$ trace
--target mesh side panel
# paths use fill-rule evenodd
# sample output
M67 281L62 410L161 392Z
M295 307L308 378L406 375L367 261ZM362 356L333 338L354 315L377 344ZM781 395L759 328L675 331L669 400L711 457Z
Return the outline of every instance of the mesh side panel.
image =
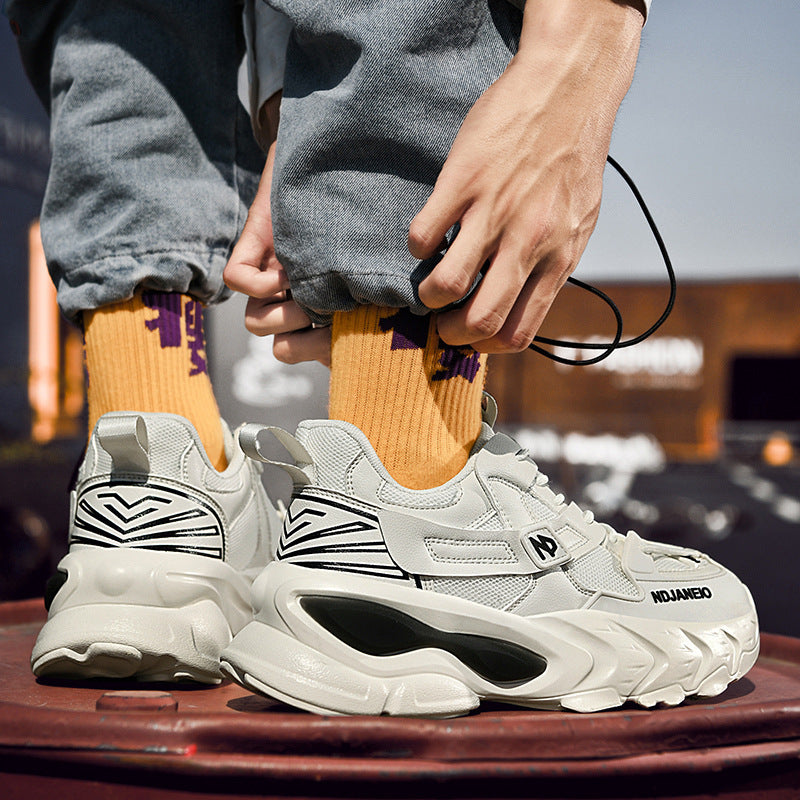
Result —
M515 484L501 477L489 476L486 480L492 488L497 487L507 487L500 490L506 492L510 489L515 497L521 502L532 523L540 523L554 518L557 514L551 510L548 506L533 495L522 490Z
M359 444L346 432L334 426L328 427L317 426L298 430L298 437L313 457L317 475L317 484L338 491L347 491L346 478L348 469L357 457L363 453Z
M578 587L590 591L605 590L624 596L638 596L637 588L622 571L616 558L608 551L602 548L598 548L574 562L564 567L567 574Z
M523 494L522 498L526 509L531 516L533 523L538 523L553 519L558 515L554 512L543 503L529 494Z
M231 477L223 477L218 473L209 469L204 471L203 481L206 488L212 491L217 491L221 492L230 490L231 482Z
M531 589L535 581L533 577L524 575L510 575L508 576L491 576L475 578L468 577L460 578L422 578L423 587L427 590L458 597L490 607L498 609L502 609L510 605Z
M450 506L456 502L460 494L459 486L442 486L427 490L408 490L401 486L385 482L379 487L378 496L381 501L394 505L424 509L436 509Z

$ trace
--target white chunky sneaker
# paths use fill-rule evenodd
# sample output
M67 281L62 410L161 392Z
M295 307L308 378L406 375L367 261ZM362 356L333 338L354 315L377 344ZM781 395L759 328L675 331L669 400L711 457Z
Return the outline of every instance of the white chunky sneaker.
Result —
M260 481L261 465L247 458L223 422L229 466L221 473L213 468L193 426L184 417L168 414L122 412L103 415L93 432L71 496L70 548L59 564L56 590L49 606L49 615L32 650L31 663L34 675L78 679L101 677L155 681L192 680L209 683L220 682L219 653L252 618L250 584L272 557L271 537L277 538L279 522Z
M697 551L643 541L635 532L623 537L554 493L524 449L486 424L466 467L444 486L422 492L403 488L390 477L363 434L350 423L312 420L301 424L295 436L270 428L293 456L297 465L284 465L296 483L276 558L253 583L255 617L221 653L222 670L242 685L304 709L327 714L380 714L445 717L468 713L484 699L535 707L593 711L617 706L630 699L644 706L679 703L688 695L715 696L753 667L759 648L757 620L750 593L734 575ZM257 427L242 432L244 451L258 458Z

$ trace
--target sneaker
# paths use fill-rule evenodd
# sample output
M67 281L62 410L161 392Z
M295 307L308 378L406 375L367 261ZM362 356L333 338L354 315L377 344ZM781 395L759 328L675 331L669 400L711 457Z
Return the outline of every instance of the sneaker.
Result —
M80 679L102 677L157 681L192 680L207 683L220 682L219 651L253 618L249 595L252 580L271 560L271 535L277 536L279 521L260 480L262 466L246 457L223 422L229 466L221 473L212 467L193 425L183 417L167 414L122 412L103 415L94 429L71 496L70 547L48 589L49 616L34 645L30 662L35 676Z
M697 551L645 541L633 532L621 535L553 492L532 459L511 437L492 431L494 412L487 412L481 436L465 468L445 485L429 490L409 490L393 481L360 429L342 421L302 422L295 436L270 428L293 456L297 465L284 465L296 483L276 557L252 585L255 617L222 652L222 671L247 688L318 713L449 717L468 713L484 699L543 709L561 708L587 712L611 708L631 700L643 706L679 704L687 695L714 696L748 671L757 659L759 640L756 614L749 591L733 574ZM248 455L260 458L257 428L247 428L240 440Z

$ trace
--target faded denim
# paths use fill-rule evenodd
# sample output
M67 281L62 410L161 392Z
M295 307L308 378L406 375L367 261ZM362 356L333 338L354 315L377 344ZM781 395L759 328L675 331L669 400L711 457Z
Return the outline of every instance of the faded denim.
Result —
M129 298L137 288L186 292L207 303L223 297L222 270L242 227L263 161L236 95L237 71L243 49L239 3L229 0L189 3L178 0L127 0L111 4L96 0L9 1L5 10L21 29L19 45L31 79L51 113L53 161L41 218L45 250L64 313L76 319L81 311ZM295 299L319 322L328 322L331 312L364 303L405 307L424 314L416 289L433 264L413 260L406 247L408 225L427 199L462 121L472 104L503 71L518 45L522 14L505 0L269 0L296 24L288 50L272 200L276 249L289 274Z
M20 49L28 74L51 115L52 165L40 219L46 256L64 314L75 319L84 310L129 298L137 288L190 293L206 303L219 299L224 291L221 273L241 229L263 165L263 155L254 143L249 121L237 98L237 70L242 57L241 8L231 0L210 0L199 4L177 0L106 2L99 0L10 0L4 10L18 28Z
M331 311L349 309L360 303L410 308L418 314L427 311L418 299L417 286L434 264L417 262L407 250L408 226L429 195L463 119L476 100L503 72L518 45L522 13L505 0L351 0L345 3L322 0L269 0L270 5L291 17L296 27L289 43L272 193L273 228L277 255L289 274L294 298L319 322L326 322Z

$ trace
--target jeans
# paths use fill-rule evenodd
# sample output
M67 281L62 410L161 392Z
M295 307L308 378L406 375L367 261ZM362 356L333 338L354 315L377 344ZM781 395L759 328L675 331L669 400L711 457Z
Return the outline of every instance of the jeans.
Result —
M20 30L19 45L32 82L51 112L53 160L41 216L45 252L64 314L77 319L81 311L129 298L138 289L186 292L207 303L223 297L222 271L246 215L263 162L236 93L237 69L242 56L241 10L233 0L188 3L177 0L124 0L111 4L96 0L8 1L5 10ZM328 322L331 312L364 303L402 307L424 314L416 289L434 262L417 262L406 246L408 226L427 198L465 115L478 97L502 73L517 47L522 14L505 0L270 0L270 4L290 17L296 27L289 44L272 194L273 223L277 255L288 271L294 297L316 322Z
M342 3L317 0L269 0L270 5L292 18L296 29L289 42L271 199L276 252L291 281L293 297L318 323L327 321L332 310L349 310L359 303L408 308L419 314L427 311L418 298L418 285L435 263L416 261L407 250L408 225L426 202L466 113L478 98L504 71L518 44L522 20L521 12L505 0L351 0Z
M111 3L100 0L9 0L4 11L16 24L19 46L28 75L51 116L52 162L41 214L41 230L46 255L63 313L77 321L81 311L130 298L137 289L186 292L207 303L223 296L222 271L243 225L265 158L255 144L247 115L236 97L237 71L244 50L240 8L231 0L209 0L202 2L123 0Z

